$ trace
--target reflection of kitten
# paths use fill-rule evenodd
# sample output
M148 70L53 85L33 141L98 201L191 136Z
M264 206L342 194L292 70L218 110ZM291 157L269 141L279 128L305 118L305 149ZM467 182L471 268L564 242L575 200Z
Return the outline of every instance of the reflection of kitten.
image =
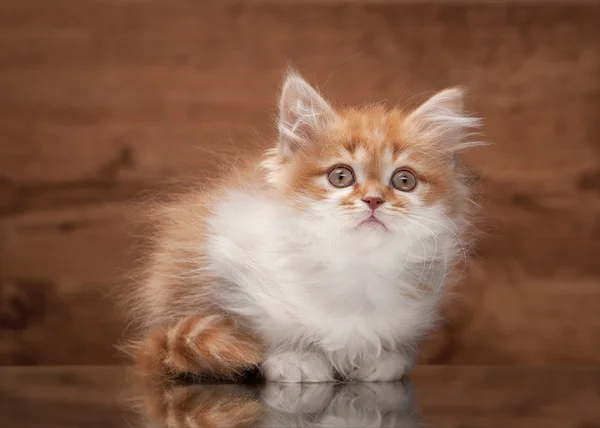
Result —
M144 371L179 372L210 372L226 376L259 364L269 381L331 381L335 374L350 380L390 380L399 378L412 363L417 339L434 325L437 306L448 285L454 266L464 258L469 195L464 173L455 154L473 145L466 140L478 121L463 114L461 90L443 90L412 112L376 106L335 110L300 77L291 73L286 79L280 100L279 139L261 160L245 168L234 169L217 187L191 192L163 211L162 223L146 281L138 294L136 318L142 320L145 331L135 350L135 359Z
M148 427L188 428L203 427L264 427L321 427L365 427L414 428L418 427L412 392L409 381L401 382L371 383L322 384L274 383L253 387L235 384L178 386L166 383L160 388L146 390L142 411Z
M214 385L206 384L185 386L167 382L156 385L148 384L135 399L139 402L138 410L145 428L189 428L258 427L264 416L264 405L260 402L256 388L252 388L237 384L226 384Z
M416 428L418 424L412 396L408 381L402 382L369 383L325 384L267 384L262 395L267 410L261 426L265 427L365 427Z

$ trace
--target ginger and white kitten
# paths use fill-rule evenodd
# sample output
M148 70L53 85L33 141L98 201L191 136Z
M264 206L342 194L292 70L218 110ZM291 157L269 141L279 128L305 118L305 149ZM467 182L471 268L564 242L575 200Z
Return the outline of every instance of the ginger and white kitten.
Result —
M314 382L335 380L384 381L400 378L413 363L418 339L435 325L437 308L451 281L457 263L464 261L470 199L464 172L456 153L475 144L466 140L479 121L464 114L460 89L445 89L411 112L382 106L335 109L298 75L290 72L285 79L280 99L279 136L275 145L250 167L234 169L212 188L193 191L164 209L147 279L139 291L136 315L144 327L134 355L140 369L166 373L193 372L229 376L258 365L269 381Z

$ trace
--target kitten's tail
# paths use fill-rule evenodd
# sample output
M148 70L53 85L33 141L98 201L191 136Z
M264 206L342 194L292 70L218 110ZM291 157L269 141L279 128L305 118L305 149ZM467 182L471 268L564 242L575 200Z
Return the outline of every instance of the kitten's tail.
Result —
M262 350L258 340L249 333L244 333L233 319L220 315L199 315L182 318L168 326L154 328L141 340L132 343L125 349L133 358L136 373L148 379L162 380L188 374L226 379L234 379L249 370L255 369L262 361Z

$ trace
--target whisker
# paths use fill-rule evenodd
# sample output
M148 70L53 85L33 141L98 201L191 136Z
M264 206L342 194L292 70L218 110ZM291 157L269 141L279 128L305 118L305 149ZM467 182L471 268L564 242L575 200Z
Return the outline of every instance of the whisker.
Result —
M443 256L444 264L444 269L443 273L442 278L446 277L448 262L448 258L445 247L441 241L440 241L430 228L415 220L410 219L408 216L404 216L405 219L412 222L425 229L429 232L434 240L436 245L434 254L431 258L431 261L427 270L426 278L429 273L433 265L437 258L438 246L441 247L444 257ZM436 291L440 291L443 286L445 281L443 279ZM420 277L419 284L420 284L421 279Z
M401 224L400 225L404 231L409 241L409 247L407 251L407 256L411 256L412 242L411 236L410 235L405 227ZM404 265L403 265L398 274L398 278L400 276L406 267L408 263L408 257L406 257Z
M418 240L421 244L423 248L423 252L426 256L427 254L426 248L424 240L421 237L416 231L417 237ZM425 272L425 264L423 264L422 270L416 285L416 289L420 287L421 281ZM424 257L422 261L430 260L430 267L431 265L431 260L434 260L437 254L437 241L436 244L436 248L434 253L433 258ZM411 221L413 220L408 220Z
M432 222L436 225L441 226L445 228L452 233L457 240L463 257L463 266L460 273L457 278L461 278L466 268L468 256L467 258L467 254L466 245L458 234L446 225L440 222L424 217L413 215L411 215L412 217ZM455 227L458 231L460 229L456 223L446 215L440 211L436 210L430 207L429 209L442 215L448 219Z

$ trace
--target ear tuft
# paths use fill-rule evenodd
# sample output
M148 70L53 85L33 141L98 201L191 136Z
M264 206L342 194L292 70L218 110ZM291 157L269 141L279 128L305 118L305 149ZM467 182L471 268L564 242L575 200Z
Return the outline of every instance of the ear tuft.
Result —
M291 156L300 148L312 143L316 135L329 123L335 119L336 115L332 108L298 73L292 71L287 74L284 82L280 100L279 124L280 140L280 147L284 156Z
M463 104L464 90L460 88L450 88L437 93L411 113L407 119L407 123L422 137L438 143L442 150L453 153L483 144L479 142L465 141L471 136L473 131L481 126L481 120L465 114Z

